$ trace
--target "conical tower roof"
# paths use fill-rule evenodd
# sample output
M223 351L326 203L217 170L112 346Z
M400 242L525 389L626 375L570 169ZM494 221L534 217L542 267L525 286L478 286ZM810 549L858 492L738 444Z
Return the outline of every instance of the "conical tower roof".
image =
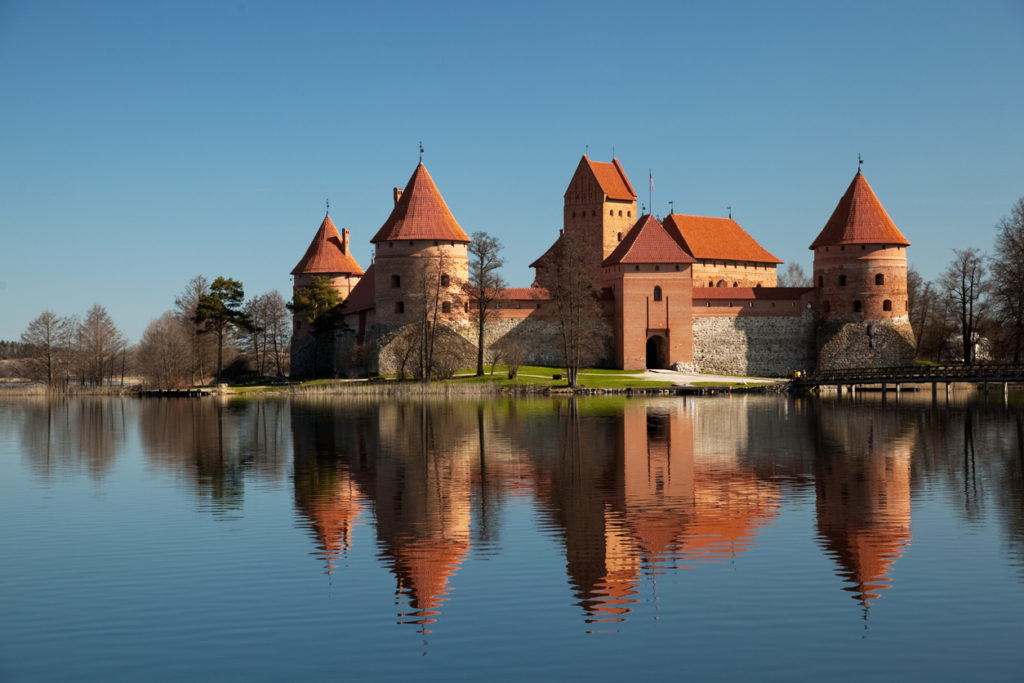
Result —
M602 263L603 267L624 263L694 263L695 259L685 252L654 216L647 214L639 219L607 258Z
M471 241L455 219L422 162L416 168L389 217L370 242L376 243L393 240L434 240L467 243Z
M347 240L342 238L330 217L326 215L304 256L290 273L294 275L301 274L311 274L334 273L360 275L364 272L349 252Z
M809 248L814 249L820 246L829 246L851 244L887 244L909 246L909 242L895 225L879 201L862 173L858 171L824 228Z

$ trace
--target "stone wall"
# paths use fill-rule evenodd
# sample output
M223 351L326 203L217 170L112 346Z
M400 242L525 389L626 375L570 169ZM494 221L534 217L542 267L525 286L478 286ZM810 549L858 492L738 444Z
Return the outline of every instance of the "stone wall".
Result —
M700 372L761 376L786 376L796 370L807 371L815 367L815 331L817 318L812 311L806 310L801 316L697 317L693 318L693 360Z
M850 322L831 320L823 321L819 328L817 344L819 349L817 366L819 370L908 366L914 363L915 351L914 336L908 318L899 319Z

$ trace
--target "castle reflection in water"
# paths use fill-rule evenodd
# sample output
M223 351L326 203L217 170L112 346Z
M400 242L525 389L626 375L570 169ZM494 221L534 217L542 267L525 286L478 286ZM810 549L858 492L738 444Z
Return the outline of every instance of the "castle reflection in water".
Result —
M319 569L338 576L355 544L371 544L396 583L398 621L426 628L440 619L471 553L500 548L503 522L511 505L530 508L563 554L574 602L587 622L626 621L640 602L643 583L665 573L738 561L762 545L785 504L805 505L813 516L815 542L828 559L837 589L846 590L864 612L894 586L894 571L912 538L912 499L924 479L938 483L967 520L989 500L999 507L1010 561L1020 569L1024 545L1024 427L1021 410L995 413L964 406L943 409L764 397L639 400L614 398L456 401L307 400L238 402L192 401L88 402L22 404L22 448L40 476L72 466L101 479L129 438L136 414L143 453L153 471L184 480L212 515L239 515L247 486L256 481L286 482L291 473L299 527L309 534Z
M752 412L744 401L672 401L657 402L524 404L515 402L468 405L426 402L293 404L291 412L297 508L307 519L328 572L352 542L356 521L372 515L381 553L409 607L398 616L409 623L428 624L437 619L473 544L493 541L497 531L491 527L505 498L530 497L562 540L569 580L587 621L623 621L631 611L643 576L736 558L758 543L759 530L776 516L784 490L814 489L820 545L834 560L847 589L866 607L890 585L890 568L910 539L911 460L915 424L873 409L853 413L778 401L771 412Z

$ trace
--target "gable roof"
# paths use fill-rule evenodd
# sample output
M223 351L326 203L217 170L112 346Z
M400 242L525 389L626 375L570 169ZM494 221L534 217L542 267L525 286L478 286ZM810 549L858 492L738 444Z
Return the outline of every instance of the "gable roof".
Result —
M688 253L698 260L718 260L741 261L778 264L783 262L758 244L734 219L676 214L670 214L665 220L664 227Z
M375 309L375 280L374 273L375 265L371 263L365 274L352 289L344 303L344 313L353 313L364 310Z
M897 228L879 201L862 173L858 171L823 229L809 248L814 249L820 246L873 243L909 246L909 242Z
M290 273L294 275L300 274L337 273L361 275L364 272L348 250L346 241L342 238L328 214L323 221L301 260Z
M648 214L639 218L637 222L623 238L609 256L602 262L602 266L609 266L624 263L694 263L694 258L687 254L677 242L654 216Z
M402 194L385 223L371 240L372 243L394 240L433 240L450 241L467 243L471 241L455 219L424 165L420 162L407 184Z
M573 179L584 168L588 169L608 199L627 201L635 201L636 194L617 158L613 158L612 162L601 162L593 161L585 154L582 158Z

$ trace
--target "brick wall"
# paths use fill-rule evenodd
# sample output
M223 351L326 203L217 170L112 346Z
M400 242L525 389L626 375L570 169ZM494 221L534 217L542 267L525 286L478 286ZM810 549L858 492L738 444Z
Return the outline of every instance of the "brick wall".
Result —
M742 262L702 260L692 265L694 287L716 287L720 281L725 281L723 286L732 287L735 282L737 287L775 287L777 283L777 271L775 265L758 264Z

